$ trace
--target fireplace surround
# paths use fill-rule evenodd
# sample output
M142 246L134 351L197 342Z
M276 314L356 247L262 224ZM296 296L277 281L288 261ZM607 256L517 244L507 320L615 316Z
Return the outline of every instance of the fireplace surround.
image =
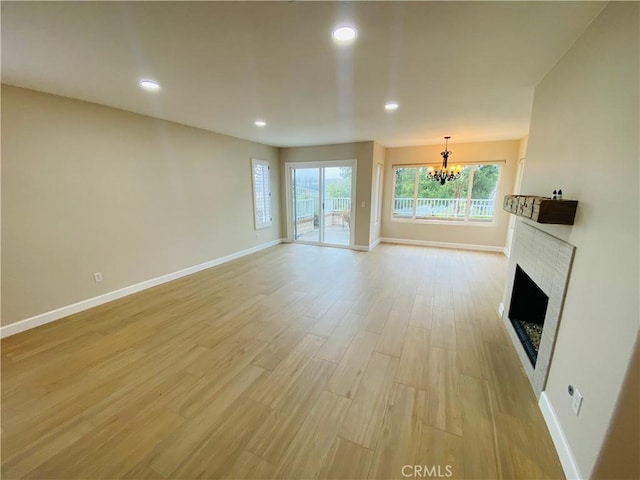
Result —
M575 250L574 246L542 231L523 220L518 220L516 225L507 275L507 282L504 301L501 307L503 321L537 397L544 390L558 329L568 281ZM539 334L539 345L527 345L527 338Z

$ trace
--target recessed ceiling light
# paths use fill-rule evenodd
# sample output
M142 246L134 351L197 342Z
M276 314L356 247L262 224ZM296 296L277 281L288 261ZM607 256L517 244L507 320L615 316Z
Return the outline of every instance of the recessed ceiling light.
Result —
M258 120L253 123L258 127L264 127L266 126L266 122L262 120Z
M385 105L385 109L389 111L395 110L398 109L399 105L397 102L387 102Z
M144 79L139 82L140 87L146 90L152 91L156 91L160 89L160 85L156 81L148 79Z
M353 40L357 37L357 30L352 26L346 25L342 25L335 28L332 32L332 36L334 40L338 42L343 43L349 42Z

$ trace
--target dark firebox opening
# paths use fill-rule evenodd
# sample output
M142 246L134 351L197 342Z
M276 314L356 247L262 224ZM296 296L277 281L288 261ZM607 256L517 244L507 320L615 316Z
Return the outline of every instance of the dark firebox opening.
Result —
M535 367L549 298L525 272L520 266L516 264L516 269L510 306L508 316L533 366Z

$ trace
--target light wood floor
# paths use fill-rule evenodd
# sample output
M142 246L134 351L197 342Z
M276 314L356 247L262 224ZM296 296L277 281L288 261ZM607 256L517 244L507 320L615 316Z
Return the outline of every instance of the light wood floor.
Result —
M453 478L564 478L533 393L495 310L502 296L507 261L502 255L382 244L371 253L298 245L282 245L2 340L2 477L51 479L138 478L315 478L384 479L426 476L451 473ZM426 466L429 470L407 469L404 465Z

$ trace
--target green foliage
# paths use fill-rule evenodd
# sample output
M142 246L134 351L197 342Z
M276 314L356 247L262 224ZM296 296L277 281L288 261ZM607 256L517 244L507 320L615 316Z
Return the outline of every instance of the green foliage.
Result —
M416 171L418 175L418 198L467 198L468 193L470 169L475 167L465 166L459 178L452 181L448 181L443 185L429 178L426 167L402 167L396 169L395 198L413 198L414 194ZM494 194L497 184L499 169L498 165L476 165L475 169L472 190L472 199L488 199Z
M464 167L460 177L456 180L448 181L443 185L429 178L427 172L427 168L421 168L419 174L418 198L466 198L468 190L469 167Z
M342 178L332 181L331 183L327 182L326 187L326 192L329 198L351 198L352 172L352 167L339 167L340 171L340 177Z
M395 198L412 198L414 194L416 168L397 168L396 171L395 194Z
M494 194L497 186L497 182L499 174L499 165L478 165L474 173L472 192L472 198L477 199L490 199Z
M414 194L416 170L418 174L418 198L466 198L468 189L469 168L465 167L457 180L449 181L442 185L428 177L427 169L423 167L418 168L414 167L404 167L396 169L396 181L395 194L396 198L412 198Z
M326 189L327 196L330 198L350 198L351 196L350 192L351 182L347 183L341 180L330 184L327 184Z

